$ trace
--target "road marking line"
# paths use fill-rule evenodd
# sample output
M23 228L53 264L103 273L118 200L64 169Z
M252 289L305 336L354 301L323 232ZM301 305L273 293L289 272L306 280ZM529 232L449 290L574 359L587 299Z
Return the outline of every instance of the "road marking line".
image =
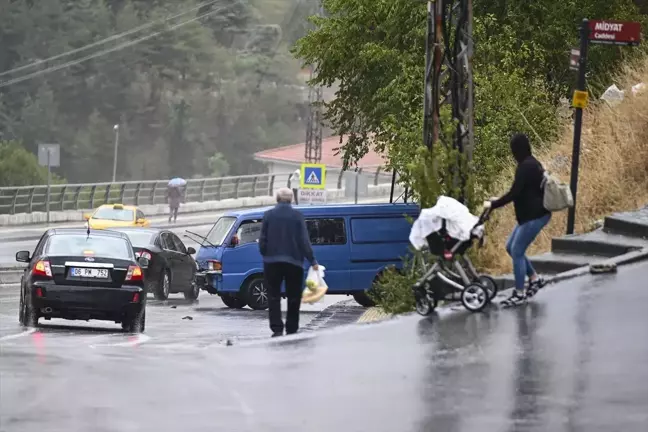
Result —
M17 334L8 335L1 337L0 338L0 342L8 340L16 339L22 337L29 335L35 332L37 330L32 328L32 329L27 330Z
M127 342L121 342L110 344L90 344L89 347L93 349L99 347L132 347L140 345L152 339L150 336L143 334L139 334L129 339Z

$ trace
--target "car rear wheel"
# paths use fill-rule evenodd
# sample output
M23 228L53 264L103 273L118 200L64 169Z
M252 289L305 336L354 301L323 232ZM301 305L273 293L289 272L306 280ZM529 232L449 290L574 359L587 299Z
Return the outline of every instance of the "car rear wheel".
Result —
M122 322L122 328L125 332L132 333L141 333L145 331L146 316L145 312L145 308L143 306L142 310L135 315L126 319L126 320Z
M194 282L191 283L191 288L183 293L186 300L197 300L199 296L200 292L200 288L198 284Z
M263 277L259 276L250 279L246 284L243 290L244 291L247 304L254 310L264 310L268 308L268 290L266 285L265 285Z
M28 303L24 297L24 294L21 293L21 297L20 308L19 316L20 324L27 327L37 327L39 318L38 312L34 310L32 306Z
M170 290L170 284L171 282L170 273L168 270L164 270L161 275L159 283L154 293L155 298L158 300L164 300L168 299L169 294Z
M233 309L241 309L245 307L246 306L246 302L238 296L237 295L229 294L222 294L220 295L221 299L226 306Z

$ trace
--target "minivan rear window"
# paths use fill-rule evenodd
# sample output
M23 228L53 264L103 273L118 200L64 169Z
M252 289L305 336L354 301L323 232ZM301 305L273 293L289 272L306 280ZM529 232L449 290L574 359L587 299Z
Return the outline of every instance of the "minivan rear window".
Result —
M372 218L351 218L351 225L352 239L353 243L398 243L407 242L412 225L404 216L393 216L395 217Z

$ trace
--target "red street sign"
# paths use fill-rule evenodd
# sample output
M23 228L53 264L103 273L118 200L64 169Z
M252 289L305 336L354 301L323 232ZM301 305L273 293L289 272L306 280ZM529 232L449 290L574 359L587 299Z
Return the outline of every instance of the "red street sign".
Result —
M618 21L592 20L589 23L590 32L589 39L592 43L624 45L635 45L640 43L641 37L641 24L638 22L622 22Z

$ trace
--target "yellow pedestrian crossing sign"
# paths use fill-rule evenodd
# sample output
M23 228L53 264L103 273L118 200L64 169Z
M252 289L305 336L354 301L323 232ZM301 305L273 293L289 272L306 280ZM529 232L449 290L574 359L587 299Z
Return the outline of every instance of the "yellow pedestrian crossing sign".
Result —
M326 181L326 166L323 164L315 164L305 163L301 164L300 181L300 187L303 189L325 189Z

